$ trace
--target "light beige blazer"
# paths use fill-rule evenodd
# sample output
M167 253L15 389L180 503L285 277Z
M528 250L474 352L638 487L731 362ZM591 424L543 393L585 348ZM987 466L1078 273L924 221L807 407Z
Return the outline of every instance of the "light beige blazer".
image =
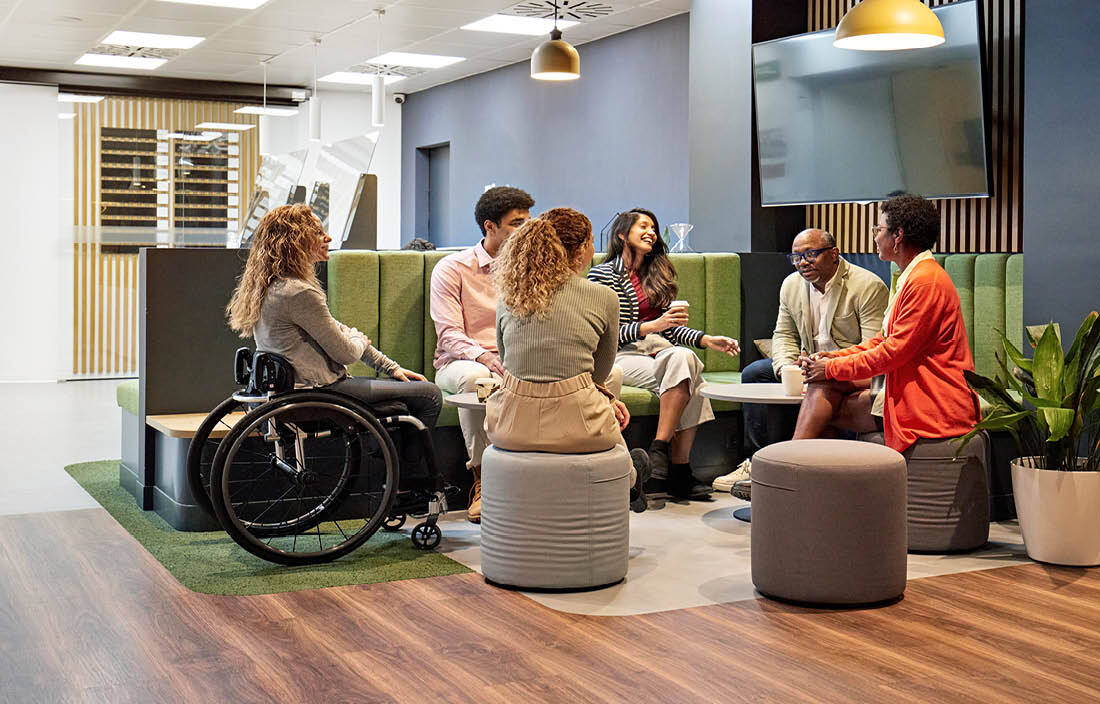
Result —
M872 272L851 264L841 256L837 273L839 290L825 314L830 320L830 336L840 349L866 341L882 332L883 319L889 296L889 290L880 278ZM783 365L796 363L802 349L812 353L817 351L814 331L811 327L809 291L811 284L796 272L788 276L781 285L778 317L772 339L772 362L777 378Z

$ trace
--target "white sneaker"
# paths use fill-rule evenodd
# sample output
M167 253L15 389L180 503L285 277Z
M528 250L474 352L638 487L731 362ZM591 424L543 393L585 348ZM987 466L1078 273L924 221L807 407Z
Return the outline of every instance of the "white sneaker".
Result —
M733 471L727 474L717 477L712 484L714 490L723 493L729 493L735 484L740 481L746 481L751 479L750 472L750 460L746 459Z

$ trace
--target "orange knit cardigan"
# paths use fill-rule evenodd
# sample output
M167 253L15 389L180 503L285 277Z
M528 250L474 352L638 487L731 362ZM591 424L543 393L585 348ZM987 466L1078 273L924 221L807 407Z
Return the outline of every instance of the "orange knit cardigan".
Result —
M879 335L864 343L837 351L826 363L826 377L838 380L860 380L882 374L886 376L883 419L886 445L902 453L919 438L950 438L968 433L981 418L978 399L965 382L963 371L974 369L957 292L945 270L935 260L925 260L917 263L899 292L891 315L886 324L886 336Z

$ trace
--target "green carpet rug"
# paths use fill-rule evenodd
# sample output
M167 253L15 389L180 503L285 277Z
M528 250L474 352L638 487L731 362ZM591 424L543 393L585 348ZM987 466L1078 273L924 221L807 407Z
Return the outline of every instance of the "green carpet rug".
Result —
M256 558L238 546L223 532L181 532L174 529L155 513L140 510L131 495L119 485L119 461L99 461L68 465L65 470L183 585L196 592L221 595L258 595L355 584L363 584L465 573L471 571L459 563L438 553L414 549L407 532L389 533L379 530L365 544L348 556L329 563L302 567L284 567Z

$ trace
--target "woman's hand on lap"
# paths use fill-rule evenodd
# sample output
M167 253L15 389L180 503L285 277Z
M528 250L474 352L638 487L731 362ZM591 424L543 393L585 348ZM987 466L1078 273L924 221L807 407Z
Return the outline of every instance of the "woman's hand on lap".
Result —
M827 358L814 356L818 358L808 358L807 363L804 367L806 383L815 383L827 381L828 378L826 372Z
M404 368L398 368L392 375L394 379L405 382L414 381L426 381L426 378L422 375Z

